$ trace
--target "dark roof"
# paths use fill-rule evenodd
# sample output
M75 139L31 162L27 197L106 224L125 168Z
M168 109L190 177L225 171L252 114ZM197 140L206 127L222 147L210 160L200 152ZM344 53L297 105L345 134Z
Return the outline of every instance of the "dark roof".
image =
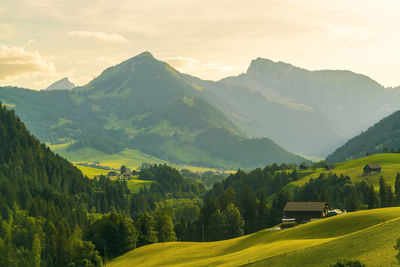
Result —
M368 164L363 168L376 169L381 169L381 166L380 165L375 163L370 163L372 164Z
M305 163L307 162L302 162L299 166L309 167L309 164Z
M284 211L322 211L326 206L326 202L287 202L287 203L284 208Z

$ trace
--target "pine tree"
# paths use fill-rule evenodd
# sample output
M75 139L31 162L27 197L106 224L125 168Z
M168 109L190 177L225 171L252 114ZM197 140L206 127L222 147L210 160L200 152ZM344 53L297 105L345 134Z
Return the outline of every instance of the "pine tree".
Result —
M233 203L230 203L227 207L225 212L226 224L226 234L225 239L231 238L238 237L243 235L243 232L244 222L239 210Z
M35 234L30 255L30 261L32 265L30 266L35 267L40 267L41 263L41 247L40 240L38 234Z
M158 238L159 242L165 242L176 241L176 236L174 231L174 227L171 216L166 208L162 208L156 212L155 219L156 230L158 233Z
M395 184L395 203L398 207L400 204L400 173L398 173L396 177Z

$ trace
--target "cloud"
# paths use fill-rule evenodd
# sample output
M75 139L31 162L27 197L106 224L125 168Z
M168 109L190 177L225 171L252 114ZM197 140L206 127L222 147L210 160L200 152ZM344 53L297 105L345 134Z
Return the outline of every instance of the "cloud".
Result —
M234 70L234 67L231 65L219 62L213 62L205 63L193 58L187 57L177 56L179 57L167 57L162 60L166 62L171 65L175 68L184 73L202 76L202 77L207 76L214 79L221 76L222 77L227 72ZM209 75L213 73L215 75Z
M40 55L38 51L26 51L21 47L9 47L4 45L0 45L0 80L3 80L25 74L44 73L55 72L55 67L53 62L50 62Z
M67 34L67 35L75 37L86 38L91 38L103 41L120 42L126 42L127 40L126 38L118 34L114 33L97 32L89 31L69 31Z
M37 41L35 39L31 39L29 40L28 40L27 44L30 45L34 43L35 42Z

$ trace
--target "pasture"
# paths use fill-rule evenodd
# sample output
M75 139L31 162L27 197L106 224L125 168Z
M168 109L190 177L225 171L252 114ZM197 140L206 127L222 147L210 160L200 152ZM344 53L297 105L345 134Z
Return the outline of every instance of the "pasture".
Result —
M266 229L250 235L228 240L213 242L178 242L160 243L142 247L127 253L111 261L108 265L112 267L133 266L239 266L248 264L258 266L328 266L336 262L340 259L347 259L360 260L368 266L391 266L397 264L395 256L396 252L393 247L400 236L400 208L386 208L349 213L312 222L293 228L281 230Z

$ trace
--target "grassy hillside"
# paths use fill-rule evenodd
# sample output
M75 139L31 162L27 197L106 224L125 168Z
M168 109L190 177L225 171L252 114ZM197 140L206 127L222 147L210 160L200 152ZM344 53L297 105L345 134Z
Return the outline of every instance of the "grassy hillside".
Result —
M90 178L94 178L95 176L102 175L106 175L110 172L109 170L105 170L91 167L85 166L76 165L77 168L85 175Z
M112 267L127 266L161 266L165 265L182 266L237 266L251 263L257 266L328 266L340 259L357 259L365 263L369 266L388 266L396 263L394 246L396 241L400 236L400 208L387 208L350 213L317 221L289 229L281 230L264 230L251 235L225 241L200 243L192 242L173 242L142 247L115 259L108 264Z
M135 179L133 180L128 180L127 183L129 190L133 193L137 193L141 191L139 190L145 187L148 189L150 188L151 184L155 182L156 181L148 180L141 180Z
M299 173L302 177L301 179L290 183L283 188L290 192L294 192L295 188L304 185L312 178L317 178L323 173L335 173L338 175L342 174L350 177L353 183L358 182L365 181L368 183L373 184L376 190L378 190L380 176L383 176L385 180L388 184L394 185L396 176L400 171L400 154L396 153L389 153L385 154L377 154L361 158L340 163L335 163L335 169L328 171L322 168L316 169L300 170ZM363 172L363 167L369 163L378 163L382 168L381 173L365 174ZM274 199L275 195L268 196L268 201L270 202Z
M332 172L333 173L347 175L350 177L353 182L359 182L363 180L378 186L380 176L383 176L388 183L394 184L395 178L398 172L400 172L400 154L396 153L390 153L386 154L377 154L357 159L335 164L336 168L327 172L325 169L307 170L303 171L303 173L309 173L309 174L295 182L291 183L291 185L302 185L306 183L310 178L316 178L322 173ZM382 173L368 174L363 174L363 167L369 163L377 163L381 165L382 169Z

